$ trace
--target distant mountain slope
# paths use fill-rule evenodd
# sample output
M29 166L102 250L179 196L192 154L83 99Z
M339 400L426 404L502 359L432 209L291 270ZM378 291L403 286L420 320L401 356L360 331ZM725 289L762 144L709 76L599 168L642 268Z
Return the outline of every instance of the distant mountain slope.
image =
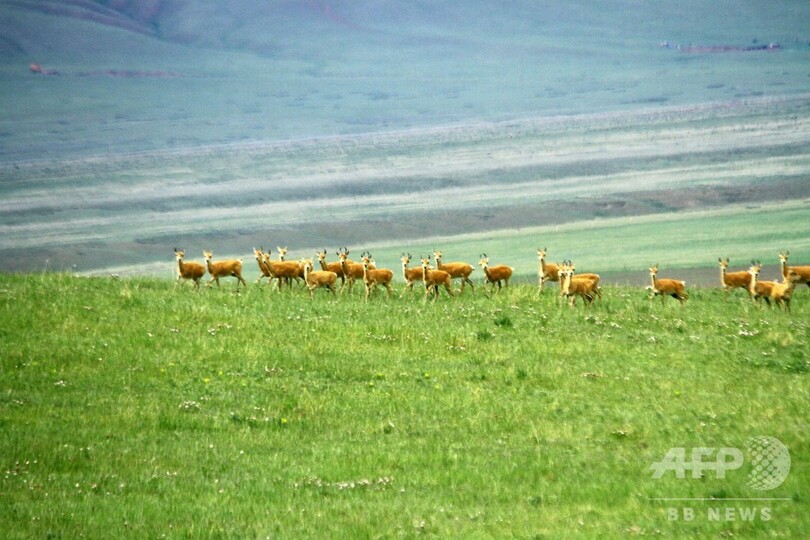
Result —
M810 3L784 1L769 3L746 1L642 3L630 0L601 0L585 3L520 0L503 5L481 0L459 3L454 1L296 0L267 2L198 0L93 1L85 0L0 0L0 95L14 105L0 110L0 161L70 157L183 148L251 141L284 140L554 115L566 115L810 93L806 21L810 20ZM658 46L660 41L740 45L780 41L782 50L731 54L687 54ZM33 62L55 77L36 76L28 70Z

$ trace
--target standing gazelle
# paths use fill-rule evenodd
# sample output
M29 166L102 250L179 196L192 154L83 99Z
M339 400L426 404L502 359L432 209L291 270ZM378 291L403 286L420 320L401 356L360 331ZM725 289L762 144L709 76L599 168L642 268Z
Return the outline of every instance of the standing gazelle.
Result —
M176 257L178 277L175 286L178 284L184 285L186 281L191 280L193 281L196 288L199 288L199 281L205 274L205 268L202 264L195 262L187 262L183 260L184 254L184 250L179 250L175 247L174 252Z
M242 270L242 259L227 260L212 262L213 253L209 250L204 250L204 255L209 274L213 277L208 284L209 287L215 281L219 287L219 277L236 277L246 288L247 285L241 274ZM238 289L239 283L236 284Z
M433 255L435 259L437 269L447 272L451 277L451 279L460 278L462 279L461 286L459 293L463 292L466 284L469 284L474 293L474 284L470 277L471 273L474 271L474 267L468 263L460 262L442 263L442 251L438 250L433 250Z
M552 263L546 263L545 258L547 254L547 248L544 247L543 249L537 248L537 254L539 266L538 269L538 288L539 292L542 292L546 281L556 282L560 282L559 269L558 264Z
M426 257L421 257L421 267L423 275L422 279L425 286L425 302L429 294L433 293L433 300L439 297L439 286L442 284L452 298L454 295L451 284L452 283L450 274L446 271L430 268L430 256Z
M784 281L788 281L788 275L791 270L795 272L799 276L796 284L801 284L803 283L810 287L810 266L788 266L787 262L788 262L789 251L784 251L779 254L782 275Z
M585 274L574 277L575 268L574 264L569 260L558 267L558 273L560 280L561 296L570 298L570 305L574 306L577 295L581 297L586 305L592 304L597 295L601 300L601 292L599 286L600 277L595 274Z
M671 296L679 300L682 306L689 296L685 291L685 281L657 277L658 271L658 264L650 266L649 270L651 281L651 289L650 300L657 296L661 296L663 305L666 296Z
M750 290L751 274L747 271L726 272L729 264L729 259L728 257L724 260L719 257L719 262L721 285L728 294L736 288L743 288L751 295Z
M393 272L389 269L381 269L373 268L371 256L370 252L364 252L362 256L363 278L365 286L365 298L367 301L374 288L379 284L385 287L390 298L392 293L391 282L393 278Z
M309 290L311 301L314 297L314 290L321 287L325 288L332 292L333 296L336 296L335 286L337 278L337 273L328 270L316 271L313 270L313 261L310 259L302 259L300 262L304 273L304 277L306 285Z
M485 274L485 283L491 283L491 292L494 291L495 284L497 284L499 293L503 282L505 287L508 287L511 276L513 272L513 268L505 265L489 266L489 258L485 253L480 256L479 264L482 268Z
M422 267L408 268L412 257L410 253L406 254L402 253L400 260L402 265L402 270L403 278L406 284L400 296L400 298L404 295L406 291L412 291L414 283L418 281L423 281L423 271Z
M333 272L340 278L342 286L345 282L345 277L343 271L342 263L340 260L331 262L326 261L327 252L325 248L324 250L320 251L316 251L316 255L319 263L323 271L328 271Z

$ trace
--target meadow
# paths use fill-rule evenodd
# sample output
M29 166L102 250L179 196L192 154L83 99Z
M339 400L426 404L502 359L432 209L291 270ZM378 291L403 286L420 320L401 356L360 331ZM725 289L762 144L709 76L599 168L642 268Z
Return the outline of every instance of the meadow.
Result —
M755 306L740 290L728 296L717 288L692 288L686 306L648 300L642 287L605 286L604 299L589 308L560 306L553 286L539 296L535 286L517 285L491 297L477 293L425 303L421 291L399 298L376 294L366 303L358 290L335 298L320 290L312 302L302 290L273 291L250 282L248 289L175 287L169 279L91 277L46 273L0 275L0 411L2 471L0 517L7 537L483 537L664 536L805 537L810 531L807 495L809 442L806 427L810 291L796 290L792 315ZM785 483L772 491L756 491L746 485L745 467L718 479L711 470L698 479L652 478L649 468L673 447L744 447L748 438L761 435L775 436L791 451L792 467ZM670 511L694 507L696 519L670 521ZM697 502L666 502L657 498L700 498ZM722 519L709 519L709 509L719 509Z

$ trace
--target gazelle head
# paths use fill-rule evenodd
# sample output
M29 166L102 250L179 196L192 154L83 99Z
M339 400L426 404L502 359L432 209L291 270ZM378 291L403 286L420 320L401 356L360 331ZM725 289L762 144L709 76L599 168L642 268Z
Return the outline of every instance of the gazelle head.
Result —
M281 247L277 246L277 250L279 254L279 260L284 261L287 254L287 247Z
M488 257L485 253L480 255L480 259L478 264L483 268L487 268L489 261Z
M442 252L443 251L434 249L433 252L433 256L437 263L441 261L442 256Z
M802 278L802 276L792 269L790 269L786 277L785 278L785 282L788 283L794 284L799 282Z
M184 250L179 250L176 248L174 248L174 252L177 260L179 261L183 259L184 255Z
M411 259L411 255L409 252L408 254L402 253L400 259L403 265L406 266L410 263Z
M729 259L727 256L725 260L724 260L721 258L718 259L720 268L724 270L729 266Z
M203 253L204 257L206 261L210 261L213 256L213 252L210 250L204 250Z
M302 258L299 262L299 267L303 269L305 274L306 275L311 272L312 272L314 267L313 264L313 260L311 259Z
M364 251L361 256L362 263L364 267L364 268L368 269L369 265L373 263L372 257L369 251Z
M658 271L659 264L655 263L650 265L649 270L650 276L654 276L653 277L657 275Z
M538 260L543 262L547 254L547 248L545 247L541 249L539 248L538 247L537 252Z
M430 255L428 255L428 257L421 256L420 259L422 268L425 269L429 268L430 264Z
M258 262L263 262L264 257L263 246L258 249L256 249L255 247L253 248L255 257Z
M327 252L325 248L324 250L320 251L316 251L316 255L318 259L319 263L325 263L326 261Z
M752 260L751 265L748 271L748 273L755 277L759 274L762 268L762 266L761 261L756 261Z
M340 262L344 262L348 259L349 252L348 248L344 246L338 251L336 253L339 258Z
M780 263L783 264L783 265L787 263L789 254L789 251L780 251L779 255Z

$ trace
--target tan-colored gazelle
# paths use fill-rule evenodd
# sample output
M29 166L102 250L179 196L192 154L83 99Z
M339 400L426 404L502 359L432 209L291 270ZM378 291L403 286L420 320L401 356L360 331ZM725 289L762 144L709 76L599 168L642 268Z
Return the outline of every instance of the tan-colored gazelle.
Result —
M350 294L353 288L354 281L358 279L363 280L364 272L363 264L353 262L348 258L349 252L348 248L344 246L337 253L338 256L341 263L345 281L341 288L341 294L347 285L349 286ZM370 264L369 269L375 269L374 264Z
M783 307L789 314L790 310L790 303L794 289L799 283L803 283L803 276L796 272L794 268L789 268L787 276L785 276L785 280L772 288L771 293L771 299L775 302L777 306Z
M685 291L685 281L666 278L658 278L658 264L650 265L649 272L651 280L650 295L650 300L657 296L661 296L663 305L666 296L671 296L679 300L681 306L688 299L688 295Z
M737 288L744 288L750 297L750 284L752 276L748 271L742 271L728 272L727 268L729 265L729 259L727 256L725 260L718 258L720 271L721 285L727 294Z
M788 261L789 251L784 251L779 254L782 275L784 280L787 280L789 271L792 270L799 276L797 284L805 284L810 288L810 266L788 266Z
M253 248L255 257L259 268L260 274L256 282L256 283L260 283L263 278L267 278L269 284L272 284L272 280L275 279L275 274L273 274L269 266L265 261L265 255L262 245L259 249Z
M421 257L422 280L425 287L425 295L424 299L427 300L428 295L433 294L434 301L439 295L439 286L443 286L449 295L452 297L454 296L451 283L452 283L450 274L445 271L431 268L430 263L430 256L426 257Z
M340 260L331 262L326 261L327 252L325 248L324 250L315 252L322 270L334 272L341 281L342 286L345 282L345 279L342 262Z
M433 255L436 262L436 269L447 272L450 275L451 279L462 279L460 293L464 291L465 285L469 284L474 293L475 288L473 282L470 278L471 273L475 270L473 266L464 262L458 262L442 263L442 250L433 250Z
M602 298L599 286L600 278L597 274L590 274L574 275L575 271L575 266L570 260L559 266L558 272L561 286L561 296L569 298L571 307L575 304L576 297L580 296L586 304L591 304L596 297Z
M400 298L404 295L406 291L412 291L414 283L418 281L423 281L423 270L421 266L412 268L408 268L412 257L410 253L406 254L402 253L400 260L401 261L403 278L406 284L400 296Z
M554 282L560 282L559 267L556 263L546 263L545 259L547 254L547 248L541 248L543 249L538 248L537 250L538 264L539 262L538 271L538 288L540 293L544 289L544 285L547 281Z
M240 283L246 287L247 285L241 274L242 270L242 259L236 259L212 262L213 253L209 250L203 251L208 271L212 277L208 284L209 287L215 281L219 287L219 277L234 277L238 278L237 289Z
M491 291L493 293L496 283L498 287L498 292L500 292L502 285L502 281L504 287L508 287L514 268L504 265L489 266L489 258L485 253L480 256L479 264L482 268L485 274L485 283L491 283Z
M314 290L317 288L325 288L332 292L333 296L337 296L335 287L337 278L337 273L328 270L314 271L312 259L302 259L300 263L303 269L306 285L309 290L311 301L314 297Z
M175 286L179 284L182 285L189 280L193 281L195 288L199 288L200 284L200 279L204 276L206 271L205 266L199 263L190 261L184 261L184 250L173 249L176 257L178 277Z
M377 285L381 285L385 287L390 298L392 291L391 283L394 273L389 269L381 269L373 268L371 254L368 252L364 252L361 257L362 261L363 274L363 278L365 286L365 298L367 301L371 293Z

